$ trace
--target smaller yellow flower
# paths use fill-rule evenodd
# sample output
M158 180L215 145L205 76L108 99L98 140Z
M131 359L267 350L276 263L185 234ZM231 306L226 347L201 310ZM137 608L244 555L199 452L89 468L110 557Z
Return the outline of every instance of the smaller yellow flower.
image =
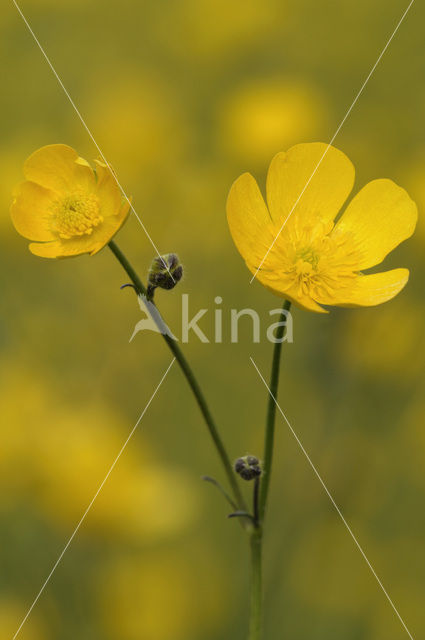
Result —
M25 237L34 241L29 246L30 251L37 256L52 258L69 257L88 253L92 255L98 252L108 243L123 224L129 213L130 205L128 201L124 202L116 180L110 169L102 161L95 161L96 166L95 170L69 146L58 144L43 147L34 152L24 163L24 175L26 179L16 187L11 208L11 217L16 230Z
M298 144L286 152L278 153L271 162L267 178L267 206L253 177L248 172L239 177L232 186L227 203L228 224L235 244L250 270L260 282L274 293L309 311L326 312L320 305L352 307L377 305L393 298L405 285L410 274L406 268L365 275L361 272L378 264L400 243L412 235L417 221L417 208L404 189L387 179L374 180L366 185L348 205L340 218L335 222L336 217L352 189L354 181L354 167L345 154L331 146L323 158L327 145L323 143Z

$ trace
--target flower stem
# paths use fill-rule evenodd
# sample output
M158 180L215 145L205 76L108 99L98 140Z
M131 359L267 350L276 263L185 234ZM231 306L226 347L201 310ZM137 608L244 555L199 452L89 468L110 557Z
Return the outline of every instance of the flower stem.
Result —
M253 500L253 515L254 521L256 524L256 526L259 526L259 498L260 482L260 478L258 477L254 479Z
M276 406L276 402L278 390L280 361L282 345L282 341L285 329L285 321L291 306L289 301L284 302L279 320L280 324L277 328L272 363L270 386L270 392L268 400L268 406L266 424L263 465L263 469L259 502L259 512L260 522L264 521L267 503L271 475L273 455Z
M183 353L175 340L165 334L161 334L176 359L194 395L205 421L207 427L221 461L234 495L238 508L245 509L245 503L228 455L220 436L201 389L194 374ZM108 245L112 252L118 260L132 281L138 294L147 295L147 289L125 256L114 241L110 241Z
M250 609L249 640L261 640L262 634L262 531L260 527L256 527L253 531L250 536L251 566L251 586Z

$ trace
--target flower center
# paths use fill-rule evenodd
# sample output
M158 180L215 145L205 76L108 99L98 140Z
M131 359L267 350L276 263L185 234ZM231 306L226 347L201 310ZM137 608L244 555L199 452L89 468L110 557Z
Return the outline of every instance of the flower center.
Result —
M76 236L89 235L93 232L93 229L103 222L103 218L100 214L100 206L99 201L96 195L81 191L77 191L61 199L56 201L53 206L51 212L52 213L51 224L52 231L57 233L61 239L69 239Z
M330 300L336 291L351 287L358 273L361 251L350 234L334 227L333 222L314 218L310 223L302 225L296 221L286 227L279 236L279 226L271 224L264 228L263 233L258 236L253 246L257 254L250 266L255 270L259 264L265 277L272 285L279 281L281 286L298 297L307 297L317 302L326 304L325 300ZM265 261L263 260L267 247L271 247Z
M319 259L319 254L311 247L307 247L297 251L295 258L295 265L296 271L298 275L306 275L311 274L313 270L317 270Z
M302 278L303 277L307 277L312 274L312 273L314 269L313 265L309 262L305 261L301 259L298 259L295 264L295 271L297 276Z
M293 265L293 271L299 292L305 294L308 290L316 278L318 265L320 256L310 246L297 251L295 257Z

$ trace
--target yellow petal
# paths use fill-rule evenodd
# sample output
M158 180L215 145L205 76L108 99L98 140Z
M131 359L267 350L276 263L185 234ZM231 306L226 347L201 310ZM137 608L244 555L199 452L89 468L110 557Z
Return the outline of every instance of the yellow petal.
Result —
M285 298L292 302L295 306L303 310L312 312L321 313L325 314L330 312L316 303L314 300L307 296L299 296L294 289L279 295Z
M121 190L118 185L117 180L114 174L105 163L95 160L96 166L97 180L96 191L101 203L101 213L103 217L117 214L121 208L122 194Z
M63 240L57 240L52 242L38 243L30 243L29 248L32 253L40 257L51 258L56 258L71 257L86 254L91 254L100 250L104 245L100 246L100 243L91 236L86 236L77 239Z
M29 244L29 250L35 255L40 257L53 258L58 258L62 256L62 241L54 241L52 242L47 242L43 243L39 242ZM73 255L78 255L77 253Z
M292 278L286 277L278 277L275 272L262 271L260 270L256 276L257 280L264 286L273 293L278 296L287 299L301 309L321 313L328 313L328 311L324 309L311 298L308 296L300 294L297 286L294 285ZM256 270L248 265L252 273L255 274Z
M10 211L12 220L15 227L18 232L25 237L31 240L47 241L55 238L48 226L48 213L55 195L54 193L32 182L26 181L16 187L14 194L14 199Z
M387 179L379 179L368 183L355 197L351 202L335 227L333 233L348 233L352 238L353 248L362 255L357 269L366 269L380 263L390 251L403 241L412 235L417 221L417 207L404 189Z
M383 303L395 297L403 288L406 284L409 278L409 269L399 268L388 271L367 275L359 275L354 281L353 286L346 290L342 289L335 294L335 298L331 301L319 300L322 304L329 304L346 307L373 306Z
M30 243L29 248L32 253L40 257L53 258L69 257L81 255L94 252L101 249L99 239L93 234L65 240L60 239L52 242L38 243Z
M274 222L280 227L286 220L292 224L312 224L317 216L325 222L333 220L353 188L355 171L351 162L344 153L335 148L324 143L308 143L295 145L286 152L278 153L271 162L267 178L267 200L270 214Z
M60 193L74 191L79 188L81 188L87 191L92 191L95 185L95 179L94 172L88 164L78 156L77 152L69 146L61 144L55 144L43 147L34 152L26 161L24 165L24 174L27 179L40 185L46 188L51 189Z
M125 201L116 215L105 219L104 223L95 231L94 238L96 242L96 246L94 246L90 252L91 256L100 251L116 234L120 229L126 220L129 214L131 205L129 201Z
M252 259L252 253L259 231L270 222L270 216L258 186L254 178L249 173L245 173L238 178L232 185L227 201L227 218L231 234L237 248L244 259L248 260Z

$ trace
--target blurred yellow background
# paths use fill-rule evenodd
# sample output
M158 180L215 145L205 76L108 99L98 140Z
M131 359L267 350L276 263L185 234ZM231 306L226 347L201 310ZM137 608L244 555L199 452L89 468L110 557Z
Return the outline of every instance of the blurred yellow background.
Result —
M232 181L246 169L263 181L272 154L299 142L330 139L405 8L403 1L329 0L91 0L21 0L23 10L161 252L177 251L185 267L185 279L173 293L159 292L156 296L173 331L180 333L181 293L190 293L190 309L213 308L215 295L223 298L222 310L257 308L263 319L281 303L257 284L249 285L250 276L232 243L225 220L225 200ZM51 262L33 257L10 223L8 209L13 185L20 180L23 160L36 148L56 141L72 145L88 160L99 155L10 0L0 7L2 94L0 106L0 221L2 305L0 324L0 640L10 640L169 363L170 355L159 336L144 332L127 342L141 314L133 294L118 287L128 280L107 248L97 256ZM227 508L218 493L200 481L201 474L223 476L190 391L176 366L171 372L20 635L21 640L237 640L246 638L248 556L237 522L226 520ZM333 310L327 317L294 311L294 345L285 345L281 397L283 407L415 638L425 636L425 449L424 344L425 222L421 216L415 237L391 255L387 266L409 266L412 280L395 301L370 310ZM275 465L265 551L266 639L328 640L402 640L406 634L283 421L278 419ZM356 189L374 178L388 177L406 187L422 213L425 203L424 67L423 42L424 7L416 2L334 144L351 158L357 170ZM206 344L193 337L185 350L200 378L232 457L250 452L261 455L266 392L248 358L252 355L266 374L272 349L267 340L252 345L248 323L239 343ZM155 252L133 216L116 239L143 277ZM200 324L212 336L213 311Z

